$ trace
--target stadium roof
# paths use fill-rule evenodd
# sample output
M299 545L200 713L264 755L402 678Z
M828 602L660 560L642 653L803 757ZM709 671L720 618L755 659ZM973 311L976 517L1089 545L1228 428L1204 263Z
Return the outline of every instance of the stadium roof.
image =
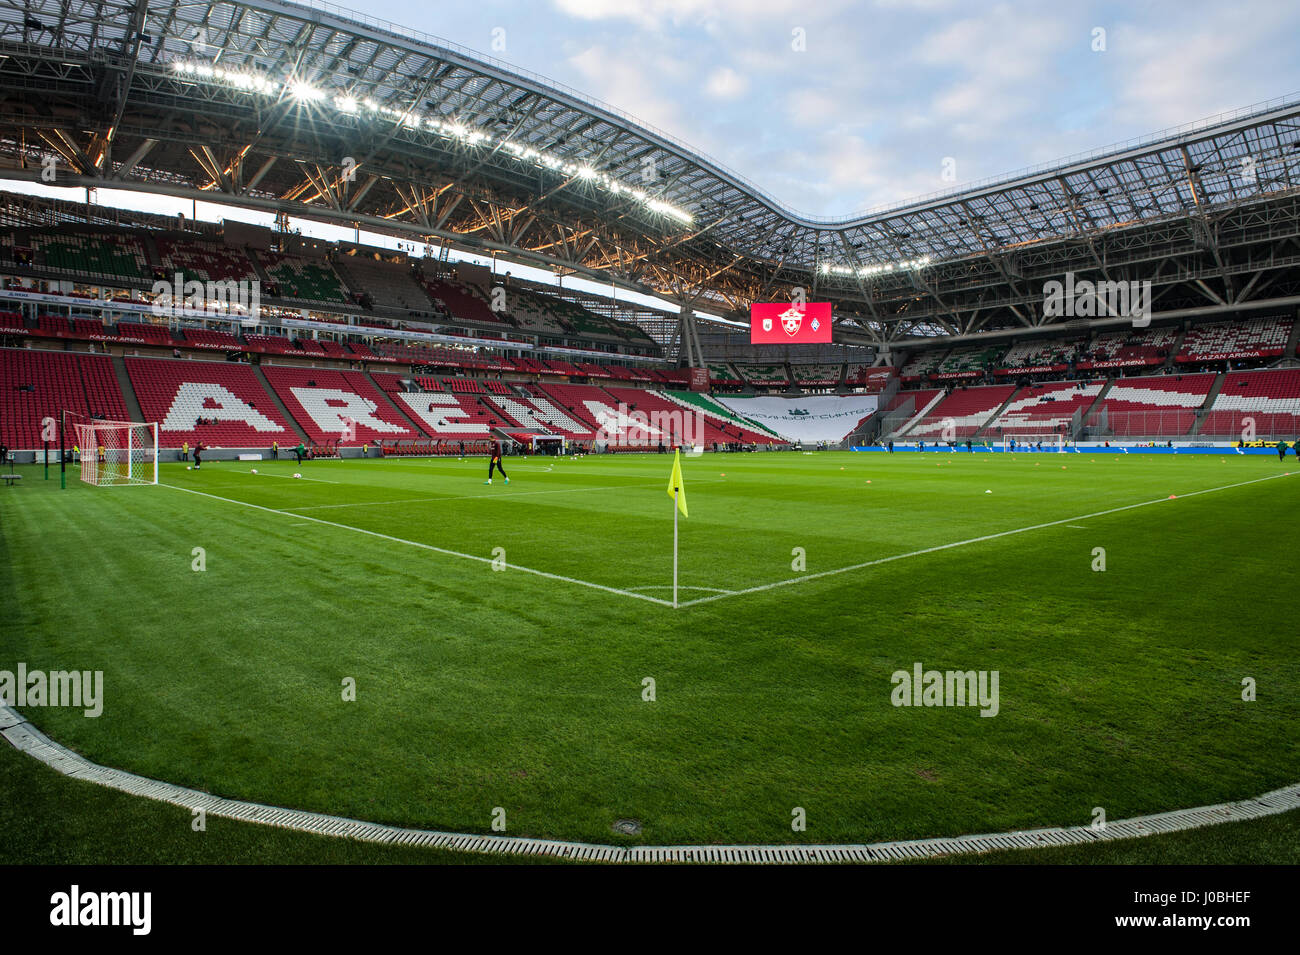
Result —
M1300 235L1300 99L1279 100L994 181L837 220L814 219L785 209L760 188L672 137L573 90L432 37L324 4L306 6L269 0L126 2L107 0L0 0L0 159L10 177L40 180L45 158L61 157L55 184L134 189L282 212L458 246L613 282L705 309L737 314L752 301L786 297L795 285L835 304L841 339L888 343L928 334L963 335L1044 327L1042 283L1069 270L1111 280L1153 280L1159 311L1224 308L1293 296Z

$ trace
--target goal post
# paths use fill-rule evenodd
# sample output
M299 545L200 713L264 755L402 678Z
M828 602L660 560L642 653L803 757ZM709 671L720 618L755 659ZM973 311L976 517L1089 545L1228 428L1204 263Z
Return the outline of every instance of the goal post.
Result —
M95 486L156 485L158 481L158 422L134 422L90 421L74 423L74 427L80 454L80 480Z
M1019 451L1066 452L1066 443L1064 434L1057 432L1048 433L1028 433L1004 434L1001 441L1003 452L1012 450L1011 441L1015 442L1014 450Z

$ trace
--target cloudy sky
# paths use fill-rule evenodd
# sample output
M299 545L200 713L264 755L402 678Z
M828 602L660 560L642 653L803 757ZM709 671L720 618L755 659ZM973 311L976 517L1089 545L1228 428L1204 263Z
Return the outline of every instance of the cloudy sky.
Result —
M791 210L815 216L840 216L1054 160L1300 91L1300 5L1283 0L1131 2L963 2L952 0L478 0L472 3L411 4L408 0L369 0L364 13L438 36L581 90L675 136L751 180Z

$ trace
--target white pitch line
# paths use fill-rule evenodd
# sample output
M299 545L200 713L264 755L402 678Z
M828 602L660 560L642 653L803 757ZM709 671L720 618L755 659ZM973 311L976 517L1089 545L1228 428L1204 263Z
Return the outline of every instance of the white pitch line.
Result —
M297 511L316 509L337 509L359 507L390 506L404 504L434 503L448 501L489 499L507 500L515 497L548 494L575 493L661 486L662 482L627 485L606 485L594 487L552 489L536 491L507 491L502 493L488 492L470 495L395 500L324 505L309 505L297 507Z
M676 589L683 590L695 590L712 592L727 595L733 594L736 592L727 589L710 587L681 585ZM672 585L650 585L628 589L633 592L649 590L670 590L674 589Z
M455 551L420 542L404 539L363 528L329 521L274 508L268 507L169 484L159 484L161 486L217 500L283 516L300 517L309 522L355 532L372 537L418 548L445 555L487 564L493 564L495 559ZM578 585L605 592L623 595L668 607L672 606L671 602L639 593L508 563L507 568L541 577Z
M306 478L294 478L289 475L283 475L268 473L265 474L261 473L254 475L248 472L233 472L236 473L243 473L248 476L265 477L272 477L284 479L310 481L316 483L324 483L337 485L345 482L327 481L322 479Z
M733 596L756 593L859 570L887 563L1050 527L1062 525L1074 521L1099 517L1165 502L1170 498L1161 498L1092 513L1000 532L873 560L832 570L820 572L727 593L710 596L679 603L680 609ZM1288 476L1289 474L1273 474L1267 477L1178 495L1179 499L1246 486Z

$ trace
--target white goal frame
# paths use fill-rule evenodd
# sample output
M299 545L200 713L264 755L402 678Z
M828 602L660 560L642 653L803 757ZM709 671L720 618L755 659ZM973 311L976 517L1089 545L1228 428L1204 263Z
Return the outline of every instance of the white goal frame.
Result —
M1065 435L1059 432L1049 432L1047 433L1030 433L1003 435L1001 442L1003 451L1010 451L1010 441L1014 439L1017 445L1016 452L1027 451L1038 452L1036 445L1041 441L1044 446L1041 453L1055 452L1060 453L1067 453Z
M158 422L91 421L74 425L80 456L80 478L83 482L99 487L158 484Z

